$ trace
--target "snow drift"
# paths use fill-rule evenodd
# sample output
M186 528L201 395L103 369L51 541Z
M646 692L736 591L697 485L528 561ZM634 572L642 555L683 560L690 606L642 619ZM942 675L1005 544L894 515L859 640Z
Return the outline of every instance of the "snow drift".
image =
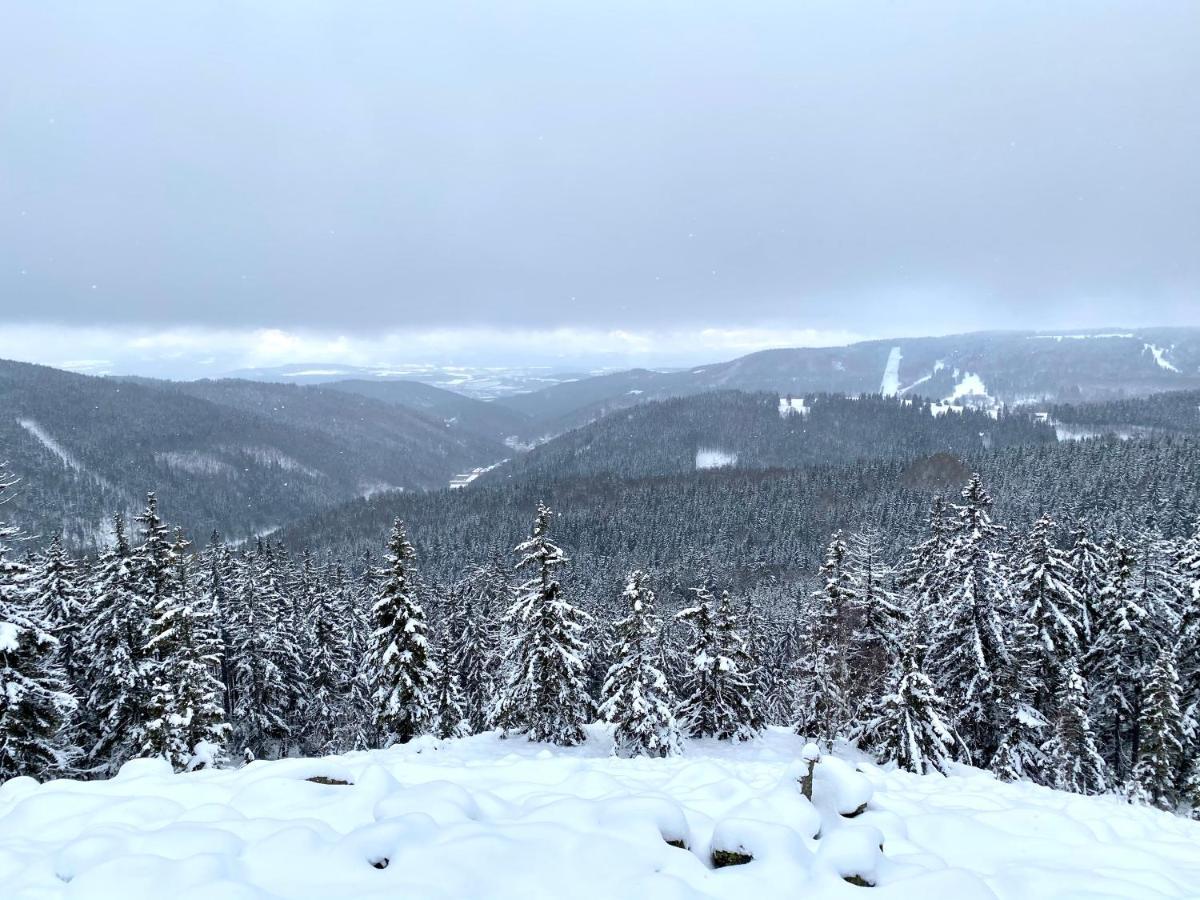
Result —
M610 756L611 739L602 727L592 726L586 744L565 750L489 734L449 742L423 738L401 748L320 759L290 759L176 776L159 760L134 760L113 780L92 782L12 780L0 787L0 892L6 899L65 898L144 900L396 898L651 898L906 898L1195 897L1200 883L1200 824L1110 798L1069 795L1026 784L1006 785L975 769L959 768L951 778L888 771L855 759L825 759L817 764L810 803L800 789L802 740L779 728L743 745L691 740L683 758L621 760Z

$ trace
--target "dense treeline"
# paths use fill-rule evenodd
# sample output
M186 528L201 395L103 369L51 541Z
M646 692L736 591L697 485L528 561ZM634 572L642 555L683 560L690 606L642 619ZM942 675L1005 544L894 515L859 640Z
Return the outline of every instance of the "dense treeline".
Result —
M478 560L509 552L511 536L524 530L526 511L544 501L562 513L558 534L574 556L563 583L578 597L606 596L632 568L643 569L676 594L692 575L699 553L704 552L732 589L744 591L772 582L785 586L809 581L831 533L871 522L880 528L887 552L897 556L921 526L933 495L954 493L974 470L981 473L997 498L996 515L1017 530L1031 525L1043 511L1053 510L1063 523L1085 522L1095 534L1129 532L1153 512L1166 536L1185 536L1200 505L1200 446L1192 439L1165 437L1125 442L1111 439L1020 447L953 457L942 455L911 461L884 459L849 465L811 466L793 470L743 471L736 469L632 480L613 477L519 480L443 494L384 495L353 502L278 533L294 552L317 545L349 560L379 547L397 513L409 524L426 572L434 579L450 582Z
M782 410L779 394L721 391L649 403L607 416L535 448L481 478L481 483L506 479L538 480L594 477L604 475L630 478L691 473L698 467L697 454L715 450L743 469L795 468L803 466L844 464L869 459L909 459L939 452L963 454L985 449L1055 442L1055 430L1028 414L1001 412L994 417L986 411L970 409L934 416L927 401L898 399L871 394L854 397L827 394L784 397Z
M1200 432L1200 391L1173 391L1144 397L1123 398L1102 403L1074 404L1056 404L1048 407L1049 416L1057 422L1100 429L1153 429L1165 432L1182 432L1194 434Z
M226 758L325 753L404 741L428 732L444 738L494 728L567 745L583 740L583 724L598 716L613 726L615 752L627 755L677 754L680 734L740 741L769 725L786 725L826 745L845 739L916 772L945 771L955 760L1085 794L1111 791L1181 812L1200 804L1200 529L1169 536L1153 514L1119 532L1080 526L1064 531L1043 511L1030 526L1011 531L995 519L993 501L976 474L953 504L935 498L921 528L889 539L873 524L828 538L810 590L769 577L744 591L704 553L682 587L635 568L605 594L574 594L560 576L572 563L551 537L556 516L539 505L531 534L510 554L477 560L450 580L423 579L404 525L395 520L383 559L365 556L352 564L267 542L235 550L215 536L198 554L161 520L153 493L131 536L116 517L113 544L93 560L73 559L58 540L21 560L14 555L15 528L0 532L0 775L107 775L134 756L164 756L180 770L215 764Z

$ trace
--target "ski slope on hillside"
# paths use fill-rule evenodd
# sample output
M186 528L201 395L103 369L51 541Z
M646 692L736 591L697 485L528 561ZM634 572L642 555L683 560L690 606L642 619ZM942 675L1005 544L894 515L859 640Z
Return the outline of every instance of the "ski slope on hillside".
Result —
M899 369L902 358L901 347L895 346L891 350L886 364L881 383L880 393L885 396L894 396L900 391L899 378Z
M37 783L21 777L0 787L0 894L7 899L208 900L375 898L557 900L567 898L674 900L689 898L932 898L1024 900L1072 897L1140 898L1195 897L1200 886L1200 824L1107 797L1069 795L1026 784L1006 785L977 770L961 768L950 778L911 775L835 758L818 763L811 804L799 790L801 740L779 728L744 746L693 740L684 757L665 760L611 758L608 732L594 725L586 744L565 750L489 734L449 742L423 738L401 748L318 759L293 759L177 776L159 760L135 760L112 781ZM752 858L745 864L713 868L713 849Z

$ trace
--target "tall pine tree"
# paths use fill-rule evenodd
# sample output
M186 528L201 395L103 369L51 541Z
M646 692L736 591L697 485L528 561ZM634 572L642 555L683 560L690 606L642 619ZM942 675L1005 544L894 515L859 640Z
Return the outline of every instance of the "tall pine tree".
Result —
M515 549L520 558L516 569L531 571L531 578L521 586L518 596L505 617L512 630L512 643L508 650L508 679L497 700L496 719L504 728L524 731L530 739L568 746L582 742L591 707L585 684L587 665L584 637L587 615L566 600L555 572L567 561L562 551L548 536L553 513L545 504L539 506L530 537Z
M223 758L231 729L225 718L219 673L221 653L219 634L212 616L212 607L195 593L186 542L178 531L171 549L171 579L162 591L154 612L147 647L150 686L149 718L144 727L141 750L142 755L161 757L169 761L177 771L213 764Z
M657 643L660 625L655 608L655 595L646 584L646 575L638 569L629 575L622 597L629 605L628 615L615 623L616 638L615 655L617 660L610 668L603 684L599 714L614 728L614 753L619 756L665 757L681 753L680 734L673 712L674 700L665 676L657 667Z
M416 556L401 520L395 519L388 544L388 568L373 609L373 630L369 666L375 689L375 727L383 743L406 743L431 727L435 709L434 688L438 669L430 652L426 616L413 588L413 561Z
M25 583L28 573L24 564L9 558L10 542L20 534L17 528L0 521L0 781L23 775L38 777L61 771L68 765L68 755L61 734L76 705L76 700L69 692L57 660L57 642L39 609L25 601ZM17 482L0 466L0 503L6 502Z

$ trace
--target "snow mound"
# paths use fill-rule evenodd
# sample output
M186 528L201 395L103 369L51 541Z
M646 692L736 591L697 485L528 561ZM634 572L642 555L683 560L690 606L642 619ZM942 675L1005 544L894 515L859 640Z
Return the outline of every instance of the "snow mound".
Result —
M592 725L584 745L562 750L492 733L449 742L422 738L400 748L319 759L292 759L177 775L153 759L130 763L111 781L37 783L22 777L0 785L0 895L6 900L226 900L364 900L476 898L702 900L706 898L806 898L885 897L889 900L1196 897L1200 878L1200 824L1107 797L1081 797L1026 784L1006 785L977 770L958 766L951 777L910 775L847 757L824 756L816 763L811 804L801 790L803 740L775 728L745 744L689 740L684 757L651 760L613 758L609 731Z

